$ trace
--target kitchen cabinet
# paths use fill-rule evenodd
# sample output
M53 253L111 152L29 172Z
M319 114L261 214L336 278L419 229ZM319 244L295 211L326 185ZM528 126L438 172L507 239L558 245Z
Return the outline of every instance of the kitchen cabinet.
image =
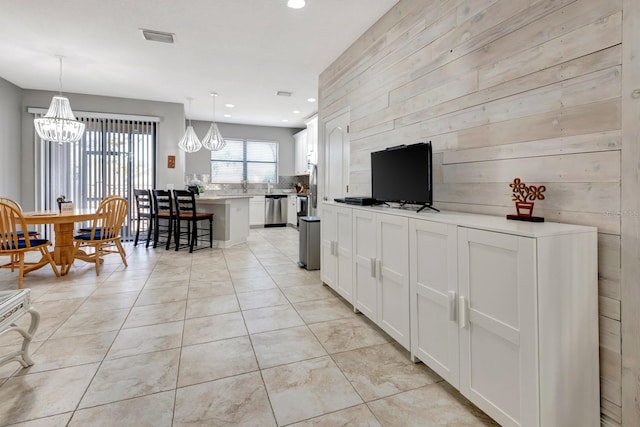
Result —
M355 300L354 307L372 320L406 349L410 349L409 282L409 271L408 218L371 212L366 210L353 210L353 261L355 292Z
M255 227L260 227L264 226L265 222L265 196L255 196L250 199L249 204L249 210L250 226Z
M316 115L311 118L305 122L307 129L307 154L308 162L313 164L317 164L318 156L318 116Z
M410 281L411 351L414 356L425 363L454 387L459 388L459 336L457 316L458 290L457 229L455 225L411 218L409 222L409 241Z
M308 161L307 140L307 136L308 132L306 129L299 132L294 135L294 151L295 155L294 164L294 171L295 175L303 175L309 173Z
M288 196L287 223L297 227L297 194L290 194Z
M348 208L324 204L320 209L321 225L321 280L328 285L350 303L353 304L352 258L352 210Z

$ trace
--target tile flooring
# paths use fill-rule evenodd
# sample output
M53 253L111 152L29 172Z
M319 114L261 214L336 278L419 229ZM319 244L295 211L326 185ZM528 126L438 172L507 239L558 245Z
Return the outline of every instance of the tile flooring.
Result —
M32 288L33 304L43 317L31 349L35 365L23 370L15 361L0 368L0 425L41 426L294 426L483 426L495 424L426 366L411 363L407 352L320 282L319 273L299 269L295 264L298 257L298 232L292 229L253 229L248 243L228 249L201 250L193 254L127 245L129 268L124 268L117 254L107 257L99 278L91 266L79 261L67 276L55 279L46 267L25 277L25 287ZM0 336L0 354L21 344L17 333ZM15 289L15 274L3 268L0 272L0 289ZM24 316L19 323L28 323L30 316Z

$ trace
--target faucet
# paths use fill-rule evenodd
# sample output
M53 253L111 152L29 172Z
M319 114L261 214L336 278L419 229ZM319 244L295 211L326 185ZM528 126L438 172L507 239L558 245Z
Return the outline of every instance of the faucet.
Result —
M242 187L243 193L247 193L248 189L248 181L246 180L242 180Z
M270 180L268 180L267 183L267 194L270 194L272 190L272 185Z

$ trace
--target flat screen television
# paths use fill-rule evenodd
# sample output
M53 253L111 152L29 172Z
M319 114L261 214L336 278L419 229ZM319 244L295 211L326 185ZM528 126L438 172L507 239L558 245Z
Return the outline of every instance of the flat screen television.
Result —
M372 198L381 203L386 202L393 202L403 204L417 204L422 206L418 211L427 207L431 207L433 201L432 188L432 151L431 142L392 147L371 153Z

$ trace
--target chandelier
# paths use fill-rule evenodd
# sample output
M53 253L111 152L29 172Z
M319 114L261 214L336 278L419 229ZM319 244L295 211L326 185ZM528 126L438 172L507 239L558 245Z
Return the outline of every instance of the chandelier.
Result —
M198 152L202 146L202 144L198 138L191 124L191 104L192 98L187 98L189 102L189 124L186 130L184 135L178 144L179 148L188 153Z
M208 131L202 141L202 146L209 150L216 151L223 149L226 143L219 130L215 122L215 99L218 95L217 93L211 92L211 96L213 100L213 119Z
M47 113L42 117L34 119L34 126L37 133L42 139L60 143L70 143L77 142L83 135L85 128L85 124L77 120L72 112L68 98L62 96L62 56L58 56L60 64L59 79L59 95L53 97Z

